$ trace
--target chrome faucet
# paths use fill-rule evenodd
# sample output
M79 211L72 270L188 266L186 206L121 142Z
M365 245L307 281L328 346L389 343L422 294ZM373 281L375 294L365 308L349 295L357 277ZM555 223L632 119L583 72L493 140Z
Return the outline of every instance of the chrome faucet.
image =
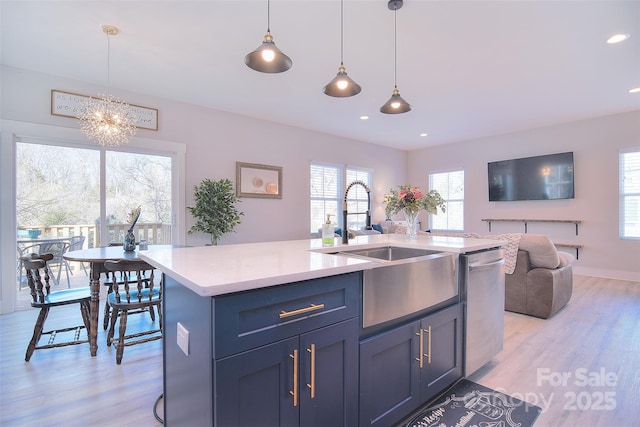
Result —
M347 218L348 214L347 209L347 199L349 191L354 185L360 185L365 188L367 193L368 203L368 207L366 213L366 225L365 230L372 230L371 221L371 215L370 210L371 206L370 189L363 181L358 180L354 181L347 186L344 197L343 208L343 220L342 239L342 243L348 244L348 237ZM352 213L355 214L362 214L362 212Z

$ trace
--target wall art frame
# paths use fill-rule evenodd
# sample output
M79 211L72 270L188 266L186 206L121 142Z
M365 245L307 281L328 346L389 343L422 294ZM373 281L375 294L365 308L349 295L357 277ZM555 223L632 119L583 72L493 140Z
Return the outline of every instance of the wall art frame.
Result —
M236 162L236 195L240 197L259 198L282 199L282 167L251 163Z
M51 92L51 115L64 117L77 118L91 99L94 102L101 102L99 96L93 97L75 93L52 89ZM158 131L158 110L156 109L132 104L129 104L129 111L137 118L135 124L137 128L153 130Z

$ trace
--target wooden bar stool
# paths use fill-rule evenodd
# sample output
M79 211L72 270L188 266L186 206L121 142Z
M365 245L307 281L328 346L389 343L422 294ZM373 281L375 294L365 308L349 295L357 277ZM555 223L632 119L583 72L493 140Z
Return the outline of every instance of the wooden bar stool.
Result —
M105 261L104 267L113 284L113 291L107 297L107 302L111 310L110 325L107 337L107 345L116 344L116 363L121 364L125 347L146 342L162 339L162 280L157 285L154 281L154 275L153 268L144 261L134 260L120 260L118 261ZM154 307L158 310L159 324L157 328L128 335L126 331L128 314L132 311ZM114 337L116 321L119 321L119 334L117 338ZM147 281L142 280L146 271L150 271Z
M72 289L50 292L50 281L52 277L47 262L53 259L54 255L50 253L40 254L34 253L20 258L25 268L32 297L31 306L40 310L34 329L33 335L26 352L25 361L29 361L34 351L36 350L88 343L88 339L80 339L81 330L85 328L85 332L89 330L90 293L88 288ZM44 332L44 324L52 307L61 306L79 303L83 325L57 329ZM73 340L55 343L56 334L75 331ZM50 335L48 343L43 345L38 345L41 335Z

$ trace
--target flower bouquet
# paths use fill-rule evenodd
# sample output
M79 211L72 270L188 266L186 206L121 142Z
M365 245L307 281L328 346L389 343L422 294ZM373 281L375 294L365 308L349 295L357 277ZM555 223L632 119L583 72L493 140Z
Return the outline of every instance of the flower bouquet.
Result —
M446 202L436 190L432 190L425 194L421 192L419 188L408 185L399 185L399 190L391 189L390 194L385 197L386 206L385 211L388 218L391 214L396 214L402 211L407 221L407 234L410 239L416 239L416 234L417 216L422 209L433 215L438 214L438 207L444 214L445 210Z

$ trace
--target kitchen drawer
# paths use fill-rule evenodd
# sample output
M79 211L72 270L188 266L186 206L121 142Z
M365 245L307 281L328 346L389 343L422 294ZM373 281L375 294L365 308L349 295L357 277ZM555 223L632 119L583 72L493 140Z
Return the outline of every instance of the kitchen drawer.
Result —
M358 316L359 310L361 272L347 274L326 277L241 293L221 296L213 298L214 344L213 354L216 359L267 344Z

